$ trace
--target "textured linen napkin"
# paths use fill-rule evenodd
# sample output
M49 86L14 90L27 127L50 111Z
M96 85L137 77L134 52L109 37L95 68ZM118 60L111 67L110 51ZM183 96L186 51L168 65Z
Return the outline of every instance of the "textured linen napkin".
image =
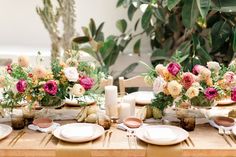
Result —
M56 157L91 157L91 151L92 145L92 141L83 143L71 143L60 141L59 142L57 145L56 150Z
M167 146L161 146L149 144L148 145L146 149L146 157L180 157L182 156L182 152L180 144Z

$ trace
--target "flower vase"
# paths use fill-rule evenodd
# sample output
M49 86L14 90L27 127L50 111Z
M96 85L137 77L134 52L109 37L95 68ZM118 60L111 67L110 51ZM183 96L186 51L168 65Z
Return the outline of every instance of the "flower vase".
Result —
M18 110L14 112L14 110L12 114L11 112L11 124L13 129L16 130L20 130L24 128L25 124L24 118L23 115L22 110Z

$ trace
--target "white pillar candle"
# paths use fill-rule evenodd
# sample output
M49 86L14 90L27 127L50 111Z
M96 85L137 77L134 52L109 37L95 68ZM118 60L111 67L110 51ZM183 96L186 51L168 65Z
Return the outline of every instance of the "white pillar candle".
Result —
M127 95L123 97L123 102L125 103L129 103L130 105L130 114L131 116L135 116L135 105L136 105L135 101L135 97L131 95Z
M117 86L105 86L105 102L106 114L111 117L118 117L118 108L117 99L118 95Z
M122 123L124 119L130 116L130 104L128 103L120 103L119 108L119 123Z

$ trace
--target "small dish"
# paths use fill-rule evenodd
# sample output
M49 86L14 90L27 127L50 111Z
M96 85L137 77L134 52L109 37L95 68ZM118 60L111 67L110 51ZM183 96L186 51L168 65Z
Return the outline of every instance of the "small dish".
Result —
M142 124L142 120L136 117L127 117L127 118L123 120L124 125L125 125L130 128L139 128Z
M216 124L220 126L229 127L233 126L235 122L233 118L226 117L222 116L216 116L218 117L214 117L213 120Z
M35 119L33 122L33 124L41 128L46 128L50 127L53 123L53 121L51 119L47 118L37 118L39 119Z

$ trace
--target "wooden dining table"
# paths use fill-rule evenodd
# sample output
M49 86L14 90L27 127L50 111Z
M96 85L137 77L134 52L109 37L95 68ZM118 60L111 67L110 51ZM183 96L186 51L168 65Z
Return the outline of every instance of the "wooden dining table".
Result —
M218 130L214 128L208 124L202 124L196 126L194 131L189 132L192 143L189 141L180 143L179 146L182 152L182 156L187 157L227 157L231 157L236 156L236 143L231 139L227 135L227 139L228 139L232 146L229 145L222 136L218 134ZM59 141L58 139L51 134L43 133L35 131L30 130L26 128L22 131L26 132L17 141L17 142L13 144L9 144L16 135L23 130L14 131L7 137L0 141L0 156L3 157L56 157L56 147ZM137 139L137 146L130 146L126 132L117 128L117 124L113 124L110 130L112 130L112 133L109 144L103 145L104 141L104 135L93 141L92 140L91 155L93 157L135 157L145 157L148 144ZM58 121L59 123L64 124L70 123L76 121Z

